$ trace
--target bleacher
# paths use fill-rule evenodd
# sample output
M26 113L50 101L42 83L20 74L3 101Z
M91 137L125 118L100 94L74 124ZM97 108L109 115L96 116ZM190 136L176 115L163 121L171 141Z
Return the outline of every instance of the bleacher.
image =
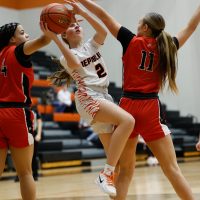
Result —
M198 151L197 153L195 146L199 136L200 130L200 123L197 122L196 117L192 116L182 116L180 115L180 111L175 110L173 111L167 110L165 107L165 113L167 121L172 133L172 137L175 147L177 155L178 156L184 157L193 156L199 156L200 154Z

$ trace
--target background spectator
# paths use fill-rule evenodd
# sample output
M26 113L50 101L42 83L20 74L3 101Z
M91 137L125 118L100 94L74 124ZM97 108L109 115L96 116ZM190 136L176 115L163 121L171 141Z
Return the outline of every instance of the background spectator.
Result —
M74 100L73 102L72 97L73 93L70 88L69 89L66 83L65 86L64 84L58 92L57 95L57 100L58 101L54 102L55 107L55 111L58 112L74 112L76 110Z

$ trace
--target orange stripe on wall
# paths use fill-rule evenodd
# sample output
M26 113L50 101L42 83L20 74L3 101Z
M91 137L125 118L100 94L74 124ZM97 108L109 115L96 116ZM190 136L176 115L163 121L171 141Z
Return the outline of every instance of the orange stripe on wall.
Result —
M0 7L5 7L15 9L25 9L38 7L42 7L50 3L55 3L53 2L60 3L64 3L64 1L62 0L0 0Z

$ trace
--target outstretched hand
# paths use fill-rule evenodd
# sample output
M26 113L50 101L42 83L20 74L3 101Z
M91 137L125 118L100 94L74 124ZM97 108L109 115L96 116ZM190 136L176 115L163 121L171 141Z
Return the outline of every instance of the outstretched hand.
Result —
M55 40L57 38L57 34L49 30L48 26L46 25L48 24L42 21L40 21L40 27L45 36L49 38L50 39Z
M81 7L81 5L80 7L77 0L64 0L68 5L72 6L72 13L75 14L81 15L85 12Z

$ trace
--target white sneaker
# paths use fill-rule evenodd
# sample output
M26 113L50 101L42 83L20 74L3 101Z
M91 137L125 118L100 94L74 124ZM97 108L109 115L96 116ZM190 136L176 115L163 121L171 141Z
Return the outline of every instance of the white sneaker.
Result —
M156 157L154 157L154 165L158 165L159 163Z
M113 174L110 176L109 176L102 172L101 171L99 175L95 181L95 182L103 192L113 197L117 196L116 195L116 189L114 185L114 178Z
M147 161L147 165L151 166L155 166L159 164L157 159L155 157L149 156L151 157L148 157Z

